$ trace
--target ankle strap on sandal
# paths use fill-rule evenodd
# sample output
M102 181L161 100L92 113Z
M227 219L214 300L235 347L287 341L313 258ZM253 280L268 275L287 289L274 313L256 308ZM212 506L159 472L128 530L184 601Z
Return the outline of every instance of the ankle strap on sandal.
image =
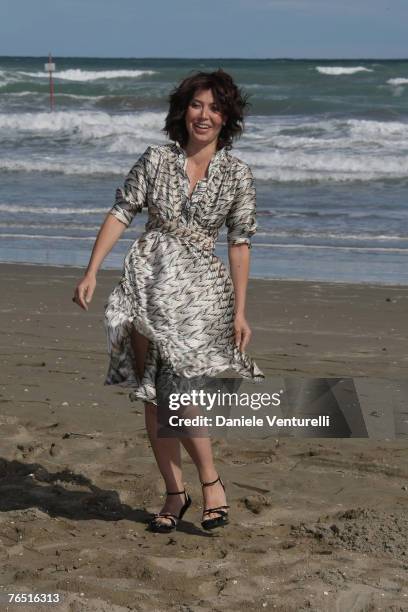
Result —
M201 483L202 486L209 486L214 484L219 481L221 482L220 478L218 475L217 479L211 482L206 483L202 482Z
M186 491L184 490L182 491L172 492L166 491L167 496L168 495L185 494Z

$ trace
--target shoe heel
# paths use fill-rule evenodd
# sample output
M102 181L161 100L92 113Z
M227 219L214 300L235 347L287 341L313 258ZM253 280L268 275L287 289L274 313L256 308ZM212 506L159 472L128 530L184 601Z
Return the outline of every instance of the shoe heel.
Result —
M215 508L210 508L204 511L204 514L217 513L221 516L211 519L204 520L200 523L204 529L209 530L227 525L229 522L228 509L231 507L229 505L225 505ZM225 487L223 482L219 476L218 476L216 480L208 483L201 483L203 487L212 485L218 482L220 482L225 492Z
M192 500L188 493L186 493L186 501L184 505L180 511L179 515L179 519L183 519L182 518L187 510L190 506L192 502Z

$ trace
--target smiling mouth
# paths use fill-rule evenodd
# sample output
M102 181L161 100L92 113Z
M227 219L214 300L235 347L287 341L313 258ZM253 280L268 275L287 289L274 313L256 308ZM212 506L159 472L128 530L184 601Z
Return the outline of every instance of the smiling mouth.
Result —
M209 129L210 129L210 126L205 124L193 124L195 128L204 130Z

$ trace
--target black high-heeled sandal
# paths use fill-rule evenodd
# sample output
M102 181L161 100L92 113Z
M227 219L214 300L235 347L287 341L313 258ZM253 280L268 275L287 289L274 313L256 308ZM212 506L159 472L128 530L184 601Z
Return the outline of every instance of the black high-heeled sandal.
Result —
M229 523L228 511L224 510L230 508L229 504L215 508L212 508L204 510L203 515L213 513L217 513L221 515L215 518L203 520L201 523L202 527L207 530L210 530L220 526L223 526ZM201 482L202 487L213 485L219 481L225 492L225 487L219 475L218 478L212 482L206 483Z
M170 492L166 491L166 495L173 495L184 494L186 500L178 515L168 512L155 513L153 517L148 524L149 530L152 531L162 533L168 533L176 529L179 520L181 520L186 511L192 503L192 500L188 493L184 490L182 491L174 492ZM170 519L171 524L164 524L156 520L161 517Z

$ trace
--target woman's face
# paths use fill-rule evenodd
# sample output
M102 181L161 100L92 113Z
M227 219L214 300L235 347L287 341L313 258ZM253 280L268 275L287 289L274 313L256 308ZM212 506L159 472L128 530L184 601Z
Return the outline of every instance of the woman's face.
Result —
M194 142L201 145L208 144L214 141L217 142L219 134L223 126L223 123L226 119L222 114L213 96L212 89L206 90L197 90L194 94L187 108L185 119L189 138L189 143Z

